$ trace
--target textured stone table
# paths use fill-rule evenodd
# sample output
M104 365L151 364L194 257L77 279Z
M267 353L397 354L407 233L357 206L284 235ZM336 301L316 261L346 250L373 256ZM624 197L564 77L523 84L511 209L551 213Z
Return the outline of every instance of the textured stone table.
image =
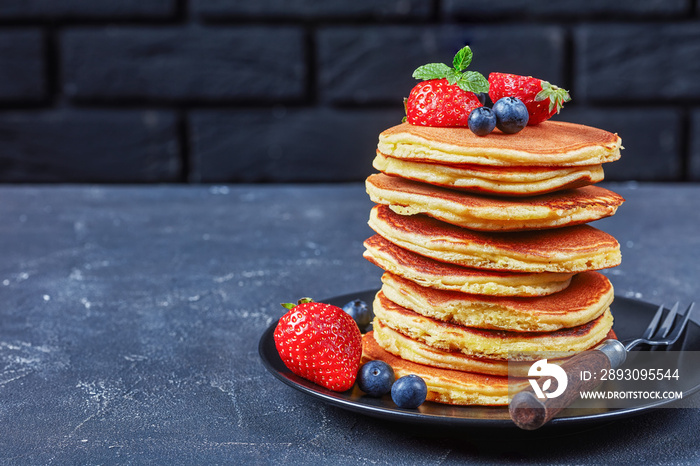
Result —
M574 463L644 462L699 463L697 432L700 421L700 395L684 401L684 409L665 409L576 432L547 430L539 432L429 429L373 419L321 403L280 383L262 367L257 350L260 334L285 311L278 304L308 295L319 299L378 287L380 271L362 258L362 241L371 233L365 222L371 205L360 184L333 186L65 187L0 186L0 463L83 464L111 463L238 464L426 464L515 461ZM700 185L608 185L628 199L615 216L595 224L616 236L622 245L623 265L608 272L618 294L656 303L700 299Z

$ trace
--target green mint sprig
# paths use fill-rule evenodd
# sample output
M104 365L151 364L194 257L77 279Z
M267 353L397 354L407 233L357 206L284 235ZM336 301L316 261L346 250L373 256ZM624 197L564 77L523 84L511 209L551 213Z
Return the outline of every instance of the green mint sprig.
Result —
M453 68L443 63L432 63L421 66L414 71L412 76L417 79L423 80L440 79L445 78L450 85L457 85L461 89L467 92L482 93L488 92L489 88L488 80L480 73L473 71L464 71L471 63L473 54L469 46L465 46L457 52L453 59Z

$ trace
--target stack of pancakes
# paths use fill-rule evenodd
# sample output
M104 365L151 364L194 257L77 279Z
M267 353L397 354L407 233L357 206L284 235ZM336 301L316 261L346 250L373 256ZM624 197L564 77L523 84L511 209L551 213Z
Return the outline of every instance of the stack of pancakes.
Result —
M366 240L364 257L384 270L382 286L375 299L373 329L363 339L363 360L380 359L392 365L397 376L419 374L428 384L428 400L452 404L504 405L508 403L508 361L523 361L524 377L531 360L590 349L613 334L610 308L614 290L606 277L595 270L616 266L621 260L619 244L613 237L586 223L612 215L625 199L617 194L593 184L603 179L602 164L620 158L621 141L617 135L587 126L548 121L510 135L497 131L480 138L466 128L422 127L404 123L381 132L374 167L382 173L371 175L366 182L367 192L375 204L368 223L377 234Z

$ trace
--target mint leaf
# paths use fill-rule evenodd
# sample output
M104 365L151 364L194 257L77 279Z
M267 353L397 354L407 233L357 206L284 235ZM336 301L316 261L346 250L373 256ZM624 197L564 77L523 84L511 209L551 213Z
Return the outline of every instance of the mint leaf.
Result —
M461 89L468 92L480 93L489 91L489 84L487 79L480 73L472 71L467 71L462 73L458 82L457 85Z
M453 85L458 82L461 78L461 73L453 69L449 69L446 76L445 77L450 85Z
M465 46L457 52L453 59L453 66L456 71L461 71L467 68L470 64L472 60L473 54L469 46Z
M436 79L440 79L446 77L448 72L453 71L450 67L444 64L440 63L430 63L422 66L416 69L413 73L412 77L418 79L425 80Z
M466 92L472 92L477 93L484 92L488 92L489 86L487 79L480 73L472 71L463 71L472 63L473 54L469 46L465 46L457 52L453 59L453 68L441 63L431 63L417 68L413 73L413 77L417 79L424 80L440 79L445 78L450 85L456 85Z

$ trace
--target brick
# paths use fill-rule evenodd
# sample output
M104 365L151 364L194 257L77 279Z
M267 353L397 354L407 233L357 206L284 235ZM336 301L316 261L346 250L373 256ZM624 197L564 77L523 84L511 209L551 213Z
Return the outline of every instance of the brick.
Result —
M64 91L70 98L78 100L105 99L164 101L276 101L282 99L297 100L305 95L305 68L302 30L286 27L240 27L233 28L152 28L83 29L67 31L62 37L62 74L64 78Z
M458 19L471 19L475 17L504 18L516 18L520 19L536 17L551 18L607 18L614 16L624 18L637 17L650 17L681 15L691 11L690 0L619 0L612 2L608 0L588 0L584 2L577 0L559 0L532 2L524 2L520 0L503 0L496 2L486 2L478 0L444 0L442 8L443 16Z
M692 59L700 54L700 22L671 24L611 25L589 25L578 28L575 32L576 67L575 72L576 79L575 88L578 98L587 101L638 101L693 98L700 98L700 61Z
M171 16L176 10L177 0L124 0L112 1L78 0L1 0L0 5L0 18L23 19L45 18L45 19L70 17L71 18L105 18L158 17Z
M411 18L429 17L432 11L432 0L390 0L378 2L374 0L355 0L350 2L343 0L329 0L317 2L311 2L307 0L260 0L249 2L244 2L233 0L192 0L192 10L202 16L214 18L229 17L252 18L250 17L266 18L270 17L315 19L322 18L364 19Z
M502 26L419 27L415 26L371 26L367 27L337 27L320 29L317 37L318 59L318 85L321 99L326 102L359 104L372 103L392 103L400 105L417 81L411 77L415 68L426 63L435 62L451 63L454 53L466 44L470 45L474 53L474 60L469 69L482 72L486 77L492 70L537 76L563 86L564 50L563 31L558 27ZM503 53L512 48L512 42L528 43L528 48L519 49L517 53Z
M569 106L564 108L556 119L594 126L618 134L622 139L623 150L621 160L604 165L605 180L620 181L632 180L645 181L673 181L682 179L682 161L683 157L682 140L682 115L680 111L672 108L582 108ZM653 112L654 118L648 116Z
M43 60L44 49L42 33L38 30L10 30L0 31L0 101L18 101L23 100L34 101L42 99L45 95L45 81L44 77L45 67Z
M176 119L172 113L160 111L125 111L62 110L58 111L33 111L0 113L0 182L144 182L177 181L181 167L176 128Z
M403 110L338 110L323 108L276 108L233 111L196 111L190 120L191 129L193 173L191 182L308 182L360 181L374 171L370 163L375 155L379 131L401 122Z
M689 172L688 174L688 178L693 181L700 181L700 109L697 109L691 112L690 125L690 157L688 165Z

